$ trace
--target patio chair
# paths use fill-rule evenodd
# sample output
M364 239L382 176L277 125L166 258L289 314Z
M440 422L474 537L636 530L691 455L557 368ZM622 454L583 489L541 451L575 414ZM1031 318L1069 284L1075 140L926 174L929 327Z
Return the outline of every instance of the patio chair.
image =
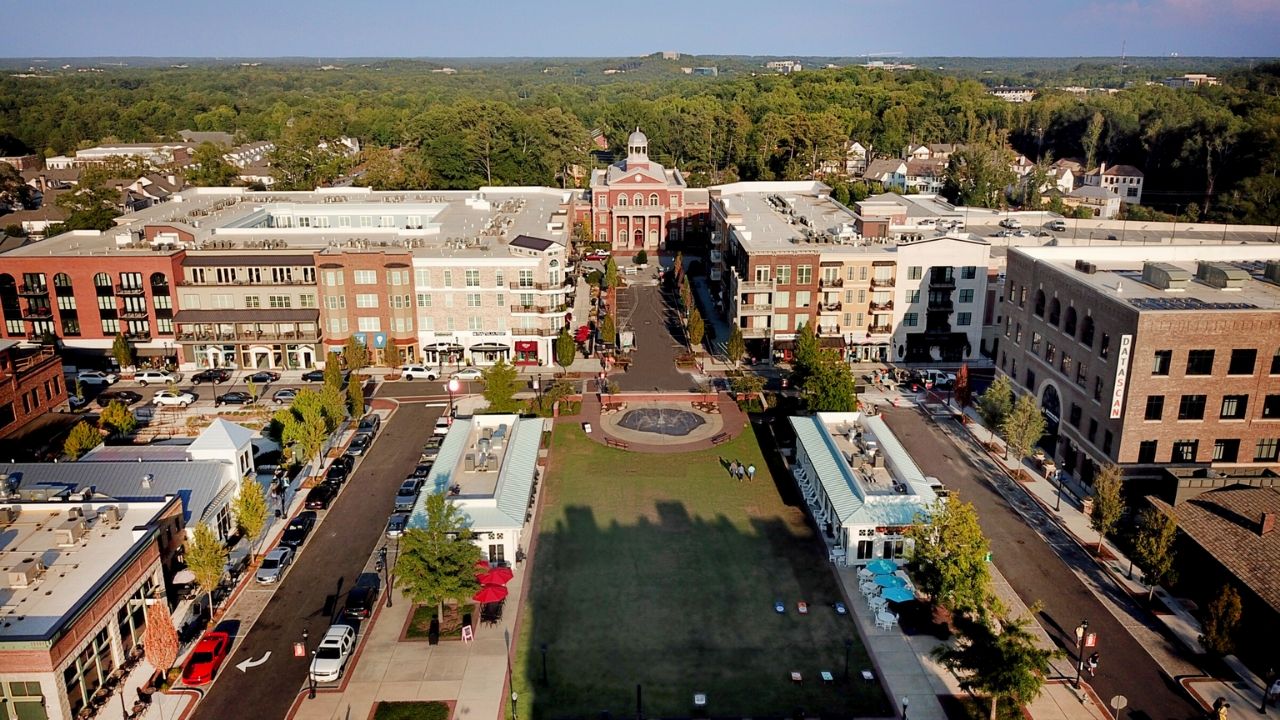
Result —
M870 580L874 578L874 574L868 569L864 566L858 570L858 578L865 580Z

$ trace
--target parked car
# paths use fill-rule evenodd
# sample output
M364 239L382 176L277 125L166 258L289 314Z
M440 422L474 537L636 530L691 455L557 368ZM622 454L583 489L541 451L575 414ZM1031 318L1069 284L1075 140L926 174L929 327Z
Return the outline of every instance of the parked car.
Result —
M152 397L152 404L159 406L176 406L184 408L195 402L196 396L189 392L182 391L162 390L156 392Z
M329 466L323 482L326 484L332 484L339 488L348 479L349 473L349 469L342 464L335 462Z
M311 370L304 373L300 378L305 382L323 382L324 378L324 370Z
M422 479L412 477L403 481L395 497L394 511L399 512L407 512L412 510L417 500L422 483Z
M358 433L353 438L347 447L346 452L354 456L362 456L368 449L372 443L373 437L367 433Z
M411 475L412 477L425 479L429 475L433 465L431 462L420 462L415 468Z
M76 380L81 383L88 385L100 385L105 386L113 384L119 380L119 376L113 373L93 370L85 370L77 373Z
M192 375L191 380L194 384L200 384L205 382L216 383L223 383L229 381L231 377L230 371L220 368L211 368L196 373Z
M1016 218L1006 218L1001 220L999 224L1002 227L1013 230L1021 229L1021 222Z
M438 457L439 451L443 441L443 436L433 435L426 440L420 458L420 462L424 463L429 462L434 462Z
M145 387L150 384L165 384L176 383L181 380L181 375L162 370L144 370L135 374L134 380Z
M70 411L76 411L87 406L89 402L89 398L72 394L68 396L67 402L67 406Z
M447 434L452 423L452 418L447 415L440 415L435 422L433 433L438 436L448 435Z
M182 676L183 683L193 686L203 685L211 681L225 659L231 644L230 637L227 633L219 631L213 631L205 634L195 646L183 669Z
M315 512L304 510L291 520L281 538L279 544L296 550L305 543L306 539L314 527L317 517Z
M406 512L398 512L390 516L386 530L386 536L389 538L396 538L400 537L404 534L410 514Z
M215 406L230 405L241 405L252 404L255 400L254 396L242 391L233 391L215 397Z
M610 252L603 250L592 250L584 255L584 260L589 261L593 261L606 262L610 256Z
M111 402L116 401L122 402L126 405L131 405L142 400L143 396L136 392L128 390L101 392L94 400L101 407L107 407Z
M316 510L326 510L335 498L338 490L333 484L323 483L314 487L309 490L304 503L305 509Z
M452 378L461 381L477 381L482 379L483 375L482 371L478 367L470 366L459 370L452 375Z
M310 676L317 682L329 682L338 680L341 676L355 644L355 631L351 626L343 624L335 624L327 630L314 653L310 668Z
M381 422L381 418L376 414L370 413L362 418L359 423L356 432L373 435L377 433L380 428Z
M357 579L355 585L348 594L342 613L343 618L360 619L367 619L371 614L379 599L381 587L380 579L376 573L362 573Z
M269 384L280 380L280 374L275 372L265 371L259 371L245 377L245 382L252 382L259 385Z
M353 455L344 453L344 454L335 459L333 465L341 465L347 473L349 475L355 464L355 458Z
M1068 228L1064 220L1051 220L1046 226L1049 230L1056 232L1063 232Z
M400 366L401 377L405 380L409 381L417 379L435 380L439 378L440 374L437 369L419 365L410 364Z
M265 584L277 583L282 577L287 568L291 564L294 554L293 548L284 546L277 546L264 557L254 578L258 583Z
M272 397L273 401L278 404L285 404L292 403L299 391L295 388L285 388L275 392Z

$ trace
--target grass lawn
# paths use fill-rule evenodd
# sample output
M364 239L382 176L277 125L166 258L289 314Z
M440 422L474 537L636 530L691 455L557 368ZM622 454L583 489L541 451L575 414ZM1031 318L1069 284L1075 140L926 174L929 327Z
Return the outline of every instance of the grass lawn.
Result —
M556 426L536 552L513 673L523 718L598 717L602 710L624 718L636 712L636 684L643 685L644 713L651 717L690 717L694 692L707 692L711 717L787 716L802 707L808 714L887 716L892 712L878 684L844 680L845 640L853 640L849 665L854 676L869 664L852 618L837 616L831 606L840 597L820 542L807 524L802 510L783 503L752 431L709 451L665 456L630 453L590 442L576 424ZM758 468L754 482L730 480L725 465L735 459ZM826 670L838 677L834 685L823 686L818 672ZM548 683L542 684L542 644L546 642ZM796 602L807 601L811 613L798 615ZM786 615L774 613L774 600L786 603ZM789 673L802 672L803 685L792 684Z
M474 621L478 620L479 614L474 605L469 603L464 605L445 605L440 630L440 638L445 639L460 639L465 616L470 616ZM405 632L406 639L419 639L429 637L431 623L437 617L437 607L433 605L418 605L413 610L411 620Z
M448 705L442 702L397 702L379 701L374 714L374 720L447 720L450 716L450 709Z

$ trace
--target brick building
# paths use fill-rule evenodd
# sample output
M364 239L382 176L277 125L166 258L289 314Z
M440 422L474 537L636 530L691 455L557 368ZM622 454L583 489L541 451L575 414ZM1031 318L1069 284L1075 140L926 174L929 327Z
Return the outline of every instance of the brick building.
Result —
M67 397L67 389L63 378L62 363L51 345L27 350L19 348L16 341L0 340L0 438L12 435L34 418L65 401Z
M1022 391L1034 394L1050 423L1044 444L1062 469L1088 483L1101 463L1118 463L1132 480L1156 480L1165 466L1277 466L1280 435L1280 250L1269 246L1124 246L1104 248L1056 247L1010 249L996 364ZM1134 492L1150 492L1144 482Z
M326 350L340 351L349 338L356 337L369 351L371 363L394 365L418 355L418 340L414 325L413 280L413 257L406 250L326 250L316 253L315 260L323 302L321 316Z
M668 241L678 242L689 232L702 227L708 210L706 190L690 189L679 169L668 169L648 157L648 138L638 129L627 138L627 159L593 172L590 186L591 220L595 241L609 244L615 252L644 250L652 252L665 248Z

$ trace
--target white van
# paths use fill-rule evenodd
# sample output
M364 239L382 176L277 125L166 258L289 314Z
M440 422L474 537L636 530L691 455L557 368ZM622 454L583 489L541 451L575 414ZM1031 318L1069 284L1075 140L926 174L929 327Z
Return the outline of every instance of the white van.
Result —
M1065 221L1061 219L1057 219L1049 222L1046 226L1049 230L1056 232L1064 232L1067 228Z

